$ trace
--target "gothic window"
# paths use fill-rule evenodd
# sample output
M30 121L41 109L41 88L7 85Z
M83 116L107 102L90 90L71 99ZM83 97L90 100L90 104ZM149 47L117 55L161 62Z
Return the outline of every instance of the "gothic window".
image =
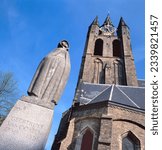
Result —
M102 60L101 60L97 58L96 60L95 58L94 65L94 71L93 82L96 83L104 84L105 83L105 79L104 74L103 64Z
M140 150L140 141L136 138L138 137L134 137L136 136L132 134L134 133L128 132L126 136L122 139L122 150Z
M93 134L90 129L87 129L82 138L81 149L82 150L92 150L93 140Z
M113 56L117 57L121 57L122 56L121 51L121 44L119 40L114 40L113 43Z
M95 55L97 55L102 56L103 52L103 40L99 39L97 39L95 43L94 54Z
M135 144L134 143L130 138L126 137L125 137L122 142L123 142L122 146L122 150L135 150Z
M123 74L123 70L122 63L120 61L116 60L115 62L114 60L114 83L117 84L123 84L123 77L124 79Z

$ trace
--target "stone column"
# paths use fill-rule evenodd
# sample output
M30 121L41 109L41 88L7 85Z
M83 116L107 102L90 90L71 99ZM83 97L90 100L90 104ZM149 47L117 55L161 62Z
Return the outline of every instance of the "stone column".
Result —
M112 118L108 116L103 115L101 119L100 133L98 141L98 150L110 150L111 139L112 129Z

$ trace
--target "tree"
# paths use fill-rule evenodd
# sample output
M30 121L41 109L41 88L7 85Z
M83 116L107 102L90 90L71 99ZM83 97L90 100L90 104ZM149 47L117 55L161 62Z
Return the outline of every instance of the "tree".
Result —
M17 83L14 79L13 74L10 72L5 73L1 72L0 73L0 125L1 125L6 116L9 112L11 109L14 103L15 98L16 99L18 94L17 93Z

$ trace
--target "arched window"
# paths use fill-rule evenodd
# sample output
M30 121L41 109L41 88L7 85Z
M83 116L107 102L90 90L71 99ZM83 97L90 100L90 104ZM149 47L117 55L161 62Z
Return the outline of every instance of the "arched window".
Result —
M123 137L122 142L122 150L140 150L140 142L136 136L131 132L129 131L125 137Z
M123 137L122 144L123 142L122 146L122 150L135 150L135 145L133 141L128 137L125 137L124 139Z
M94 71L93 82L95 83L104 84L105 82L105 78L104 74L103 63L101 59L98 58L94 60Z
M119 40L114 40L113 43L113 56L118 57L122 57L121 50L121 44Z
M82 150L92 150L93 140L93 134L91 130L89 129L87 129L84 134L82 138L81 149Z
M116 84L120 84L118 85L123 84L124 84L124 80L123 71L123 66L121 62L117 60L115 60L114 63L114 83Z
M99 39L97 39L95 43L94 54L95 55L97 55L102 56L103 52L103 40Z

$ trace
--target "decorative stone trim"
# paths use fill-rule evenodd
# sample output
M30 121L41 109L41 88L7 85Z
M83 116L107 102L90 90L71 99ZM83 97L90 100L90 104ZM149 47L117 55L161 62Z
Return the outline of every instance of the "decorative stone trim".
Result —
M143 129L145 129L145 126L140 123L138 123L138 122L126 119L115 119L112 121L122 121L131 123L136 125L142 128Z
M145 115L144 112L141 112L133 110L129 108L127 108L123 106L124 107L111 104L108 104L108 107L114 108L122 110L133 113L144 116Z

